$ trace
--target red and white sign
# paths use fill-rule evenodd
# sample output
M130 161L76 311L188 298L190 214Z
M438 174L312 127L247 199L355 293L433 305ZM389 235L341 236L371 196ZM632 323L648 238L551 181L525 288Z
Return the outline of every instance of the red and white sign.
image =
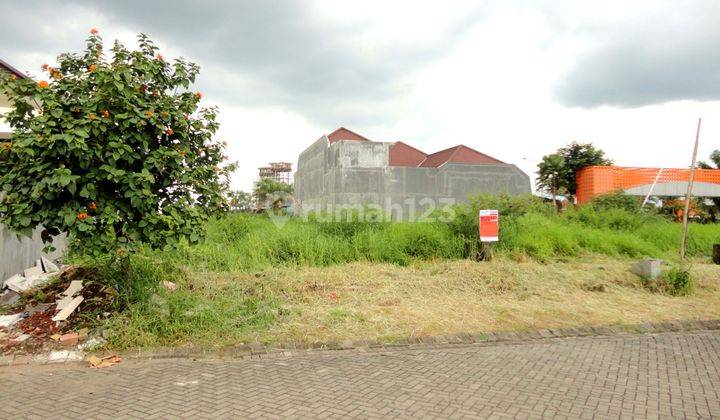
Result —
M498 210L479 210L479 233L481 242L497 242L499 239L499 215Z

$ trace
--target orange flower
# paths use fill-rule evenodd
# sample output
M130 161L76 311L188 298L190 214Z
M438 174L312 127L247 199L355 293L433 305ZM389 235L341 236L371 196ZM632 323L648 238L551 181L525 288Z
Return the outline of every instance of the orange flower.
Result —
M101 113L104 116L102 117L108 118L109 116L110 115L108 110L102 110Z
M174 130L173 132L172 128L168 128L165 133L169 136L174 134Z
M92 28L90 31L91 34L93 35L97 35L99 32L96 28Z
M48 70L48 66L49 68L48 64L43 64L41 67L41 69L45 71Z
M196 92L195 94L195 98L198 100L200 100L202 97L202 93L200 92Z
M161 113L162 117L167 118L169 115L169 113L165 111L164 111Z
M156 56L156 57L159 61L163 61L164 59L163 57L159 52Z
M45 88L49 86L47 85L49 85L47 81L43 80L39 82L38 85L41 88Z
M54 69L51 73L51 77L55 79L60 79L61 77L61 73L57 70Z
M92 113L91 112L88 116L88 117L90 120L94 120L98 118L97 117L96 114Z
M5 143L2 143L2 149L6 151L11 149L11 143L7 142L3 142Z
M97 206L95 202L91 202L88 206L88 209L92 211L93 211L97 210Z
M18 77L14 74L13 74L10 76L11 80L15 81L17 78Z
M153 117L154 113L153 110L148 110L147 112L146 110L146 115L148 118Z
M89 217L87 213L85 212L81 212L77 214L77 218L82 221L88 218Z
M95 64L91 64L88 69L91 73L95 71L96 70L96 66Z

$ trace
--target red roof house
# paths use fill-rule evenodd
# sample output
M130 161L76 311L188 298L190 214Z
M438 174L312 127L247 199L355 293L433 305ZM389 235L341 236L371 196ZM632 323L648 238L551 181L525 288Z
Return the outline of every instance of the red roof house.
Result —
M439 167L446 163L467 164L503 164L505 163L490 156L463 145L458 145L429 155L401 141L397 141L390 146L389 151L389 166L420 167ZM371 142L369 139L343 127L341 127L326 136L330 144L345 140Z
M438 167L446 163L469 164L504 164L504 162L482 153L463 145L459 145L428 155L426 159L419 164L420 167Z
M338 141L346 140L361 141L370 141L370 140L354 132L343 127L340 127L331 133L327 135L328 141L329 139L330 144L334 143Z
M427 158L427 154L419 150L400 141L397 141L389 148L389 166L401 166L416 167Z

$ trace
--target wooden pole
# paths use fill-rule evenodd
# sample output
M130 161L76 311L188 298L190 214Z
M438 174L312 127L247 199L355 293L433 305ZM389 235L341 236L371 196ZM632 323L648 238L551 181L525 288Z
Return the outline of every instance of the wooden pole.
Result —
M688 216L690 205L690 200L694 178L700 131L702 118L699 118L697 127L696 136L693 152L688 184L685 200L685 206L683 215L681 240L680 255L680 269L683 270L684 261L685 257Z
M660 168L654 180L654 181L645 197L641 206L641 210L642 210L649 200L650 197L662 173L664 168Z

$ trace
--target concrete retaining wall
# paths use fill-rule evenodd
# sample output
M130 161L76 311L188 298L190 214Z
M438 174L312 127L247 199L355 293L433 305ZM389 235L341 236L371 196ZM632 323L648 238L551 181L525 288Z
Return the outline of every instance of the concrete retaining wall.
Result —
M17 273L21 273L24 269L35 265L35 261L40 258L41 254L54 260L62 256L66 248L66 240L64 236L54 238L53 245L58 249L50 254L43 254L41 251L44 246L40 236L41 228L36 229L33 233L32 238L24 237L18 239L16 235L10 231L4 226L0 224L0 283L11 276Z
M438 168L428 168L389 166L389 149L392 143L343 141L330 144L324 135L300 154L295 181L295 205L298 212L325 210L333 211L338 205L378 205L384 209L403 207L407 216L410 206L419 211L431 207L438 207L451 202L465 202L468 196L482 192L489 193L531 194L530 178L513 164L445 164Z

